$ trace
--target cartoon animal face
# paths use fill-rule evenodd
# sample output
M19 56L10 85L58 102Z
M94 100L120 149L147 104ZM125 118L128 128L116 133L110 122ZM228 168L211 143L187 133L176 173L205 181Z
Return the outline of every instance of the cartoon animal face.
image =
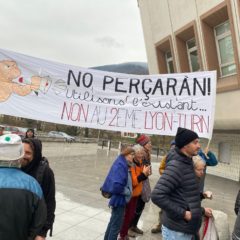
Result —
M16 78L20 76L21 74L21 72L17 65L15 61L7 60L3 60L1 61L0 62L0 81L11 81Z

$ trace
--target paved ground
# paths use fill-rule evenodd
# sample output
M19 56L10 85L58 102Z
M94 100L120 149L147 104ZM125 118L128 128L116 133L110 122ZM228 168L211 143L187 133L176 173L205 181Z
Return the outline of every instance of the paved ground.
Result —
M102 239L110 216L110 211L107 205L107 200L101 196L99 189L111 165L117 154L116 151L107 152L106 150L98 149L95 144L83 144L75 143L71 144L63 143L43 143L43 150L44 154L49 160L51 166L55 173L57 194L57 201L56 218L53 233L53 238L47 238L54 240L98 240ZM221 210L227 213L229 217L230 229L232 229L235 219L233 209L235 198L239 188L239 183L212 176L207 176L205 184L206 190L211 190L214 194L213 200L206 200L203 204L217 210ZM150 230L157 220L158 210L156 206L151 203L148 203L141 218L139 226L144 230L144 235L135 238L141 240L150 240L161 239L161 234L151 234ZM158 179L158 160L153 158L153 174L151 177L151 185L154 186Z

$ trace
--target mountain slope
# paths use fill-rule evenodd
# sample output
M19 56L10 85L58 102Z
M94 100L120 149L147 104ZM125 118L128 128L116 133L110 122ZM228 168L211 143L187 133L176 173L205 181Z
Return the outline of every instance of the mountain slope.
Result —
M126 62L128 63L117 64L107 65L92 67L92 69L100 70L104 71L113 72L124 73L129 74L144 75L148 75L149 73L147 63L141 62Z

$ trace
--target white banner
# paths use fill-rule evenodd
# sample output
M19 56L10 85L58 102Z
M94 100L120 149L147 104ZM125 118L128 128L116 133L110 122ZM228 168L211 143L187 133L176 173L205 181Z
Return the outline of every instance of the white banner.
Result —
M131 75L99 71L58 63L0 49L0 113L15 116L50 122L62 124L106 130L164 135L175 135L179 125L197 132L200 137L211 138L213 128L216 92L216 71L157 75Z

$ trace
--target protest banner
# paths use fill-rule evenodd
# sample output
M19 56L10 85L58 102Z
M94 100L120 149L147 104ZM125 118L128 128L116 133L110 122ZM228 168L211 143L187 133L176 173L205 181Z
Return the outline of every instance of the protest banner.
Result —
M14 116L74 126L116 131L175 136L178 127L184 127L197 132L200 137L211 138L214 120L216 89L216 71L155 75L135 75L107 72L73 66L28 56L10 51L0 49L0 114L4 114Z

